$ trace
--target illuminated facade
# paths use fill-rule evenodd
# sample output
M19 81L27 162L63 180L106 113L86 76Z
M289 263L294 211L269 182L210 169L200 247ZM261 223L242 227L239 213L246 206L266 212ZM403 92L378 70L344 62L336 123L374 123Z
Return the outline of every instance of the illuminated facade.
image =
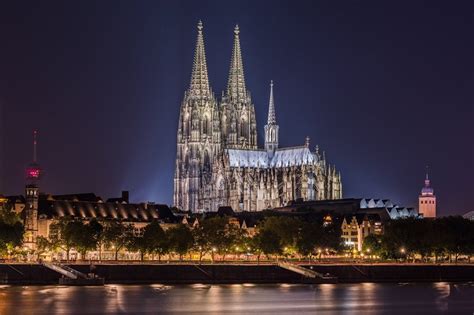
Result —
M428 218L436 218L436 197L433 189L431 186L429 177L427 172L425 180L424 185L419 196L419 212L423 217Z
M308 137L302 146L287 148L279 148L279 128L276 119L272 82L270 88L270 98L267 124L264 129L265 139L264 149L258 148L255 108L245 82L238 27L234 28L234 42L227 88L222 94L220 102L216 100L209 84L204 44L202 23L199 21L197 41L190 86L185 93L180 112L177 136L177 151L174 181L174 205L181 209L195 211L216 211L221 206L230 206L237 211L247 210L253 211L282 206L293 200L317 200L342 198L342 186L340 173L326 161L324 151L321 155L317 147L311 152Z
M377 214L356 214L358 215L345 216L341 227L342 232L341 237L344 244L349 247L361 251L363 244L365 238L370 235L379 235L383 234L383 227L381 217Z

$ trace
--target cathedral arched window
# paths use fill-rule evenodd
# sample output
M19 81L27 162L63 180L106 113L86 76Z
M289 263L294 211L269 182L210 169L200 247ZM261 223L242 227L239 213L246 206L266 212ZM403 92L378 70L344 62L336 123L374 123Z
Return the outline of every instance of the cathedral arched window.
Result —
M210 130L211 126L210 119L208 115L206 115L203 117L202 126L202 133L206 135L210 134Z
M241 136L247 139L248 139L249 136L248 135L249 132L248 127L249 129L247 122L245 118L242 118L241 122L240 127Z
M209 154L207 150L204 151L203 164L203 171L208 172L210 172L211 168L211 166Z

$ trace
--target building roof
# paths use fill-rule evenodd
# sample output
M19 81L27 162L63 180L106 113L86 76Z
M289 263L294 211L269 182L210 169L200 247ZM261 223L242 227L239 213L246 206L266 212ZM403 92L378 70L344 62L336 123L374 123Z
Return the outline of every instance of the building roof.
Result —
M431 186L430 180L427 172L424 183L424 186L421 191L421 196L434 196L434 191L432 187Z
M316 157L305 145L300 147L282 148L276 150L272 158L266 150L255 150L229 149L225 150L231 167L267 168L297 166L312 164L317 161Z
M176 219L167 205L145 204L147 203L133 204L109 203L80 201L40 199L38 207L38 215L50 218L69 216L87 219L93 218L108 219L115 219L133 222L149 222L154 220L158 220L171 223L175 223Z
M363 223L363 221L382 222L381 217L379 214L375 213L356 213L352 214L348 214L344 215L344 219L345 219L347 224L351 224L350 223L354 217L359 225Z
M470 211L466 213L463 216L463 218L471 220L474 220L474 211Z

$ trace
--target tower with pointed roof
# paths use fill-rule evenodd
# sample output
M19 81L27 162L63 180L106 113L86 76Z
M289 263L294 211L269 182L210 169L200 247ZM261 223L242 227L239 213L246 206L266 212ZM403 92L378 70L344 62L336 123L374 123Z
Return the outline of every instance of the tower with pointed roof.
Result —
M257 127L256 122L255 109L251 99L250 93L246 88L241 50L240 39L240 30L237 24L234 29L234 39L227 88L223 93L220 109L221 115L221 121L222 137L226 147L233 148L238 148L257 149Z
M39 189L38 183L41 178L42 171L37 161L37 131L34 129L33 136L33 159L26 169L26 181L27 181L25 189L25 207L23 211L24 225L25 232L24 235L24 245L31 250L36 250L36 242L38 231L38 211Z
M436 218L436 197L430 181L428 171L426 171L424 185L419 196L419 206L418 210L421 215L426 218Z
M274 103L273 90L273 81L271 81L270 86L269 108L268 111L267 125L264 126L265 138L265 150L270 154L268 155L273 156L275 151L278 147L279 127L276 122L276 116Z
M211 180L212 166L221 152L221 135L218 105L209 83L205 50L202 21L198 21L197 30L197 38L191 77L190 85L185 94L181 104L177 136L177 152L174 181L174 205L183 209L190 209L207 208L201 202L201 195L205 194L202 188L208 186Z
M177 148L174 183L174 205L184 210L199 211L217 211L220 206L230 206L236 211L257 211L265 209L284 206L296 200L342 199L342 186L340 173L326 161L325 153L320 154L318 146L313 153L310 149L310 140L308 136L303 145L283 148L279 147L279 127L276 120L275 105L272 82L271 81L267 123L264 128L265 140L263 148L257 147L257 131L255 109L245 82L238 25L234 28L232 53L227 88L223 93L220 105L216 102L209 83L204 43L202 22L199 23L190 87L186 91L180 109L177 137Z

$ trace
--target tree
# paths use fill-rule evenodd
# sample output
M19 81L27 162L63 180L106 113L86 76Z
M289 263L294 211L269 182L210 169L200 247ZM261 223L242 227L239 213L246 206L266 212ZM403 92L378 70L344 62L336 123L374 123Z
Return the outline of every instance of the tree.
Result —
M474 222L471 221L459 216L451 216L442 218L436 219L435 224L437 228L444 236L444 243L446 251L449 255L450 261L452 256L454 256L454 262L457 263L459 255L466 255L470 256L473 252L474 242Z
M145 239L142 234L130 233L127 238L127 242L126 246L128 250L133 251L138 251L140 254L140 260L144 262L144 256L148 249L149 248L147 243Z
M296 239L298 235L298 229L300 224L299 220L291 217L279 216L272 216L266 218L263 223L262 229L267 230L271 230L279 236L280 242L283 247L294 246Z
M155 220L144 228L144 232L143 236L147 252L153 254L158 254L158 260L161 261L161 256L169 252L170 244L167 236L158 221Z
M118 255L119 251L125 247L130 241L130 239L133 234L133 227L129 224L125 224L115 220L113 220L106 223L103 233L103 241L105 246L113 249L114 253L114 259L118 261Z
M206 240L201 243L202 249L206 252L210 252L211 254L212 261L214 261L214 256L216 252L223 253L225 249L226 244L228 243L228 239L226 235L226 231L228 220L226 217L212 217L202 221L199 228L201 234L199 238L198 238L200 242Z
M277 255L277 256L282 254L282 242L281 238L277 233L270 229L260 229L254 237L254 245L257 252L257 258L259 261L260 253L264 253L268 257L271 255Z
M99 254L99 260L103 259L102 258L102 246L104 242L104 226L100 223L94 217L89 223L89 229L92 234L92 236L94 240L96 248L98 248Z
M239 229L236 230L235 238L233 242L233 246L231 246L231 252L240 257L240 254L249 252L252 246L251 238L245 230L239 228Z
M69 230L68 226L72 219L69 217L65 216L58 219L55 223L51 224L50 229L50 242L52 248L60 248L66 252L66 260L69 261L70 255L70 251L73 246L73 241L72 234Z
M8 224L0 220L0 254L8 253L8 250L22 245L23 239L24 229L23 225L19 222L13 224Z
M11 209L11 204L7 203L0 207L0 255L7 253L13 248L21 246L23 241L24 229L20 216Z
M38 236L36 240L36 245L38 257L40 258L40 256L46 252L51 250L51 244L49 240L45 237L41 236Z
M177 226L169 229L167 232L168 237L171 250L179 255L180 260L182 260L182 256L188 252L193 246L194 242L193 233L185 226L181 224Z
M364 238L363 247L363 251L371 254L379 256L383 255L382 244L382 238L377 235L371 234Z
M201 263L203 256L210 250L212 250L209 240L207 236L207 231L202 224L191 231L193 235L194 243L194 248L198 253L199 251L199 263Z
M318 244L319 240L321 239L322 229L318 223L300 222L298 234L295 243L296 248L299 254L306 257L310 257Z
M84 260L88 251L93 250L97 248L97 239L95 233L90 224L86 224L79 220L75 220L70 222L66 225L65 234L71 241L72 246L81 254L81 258Z

